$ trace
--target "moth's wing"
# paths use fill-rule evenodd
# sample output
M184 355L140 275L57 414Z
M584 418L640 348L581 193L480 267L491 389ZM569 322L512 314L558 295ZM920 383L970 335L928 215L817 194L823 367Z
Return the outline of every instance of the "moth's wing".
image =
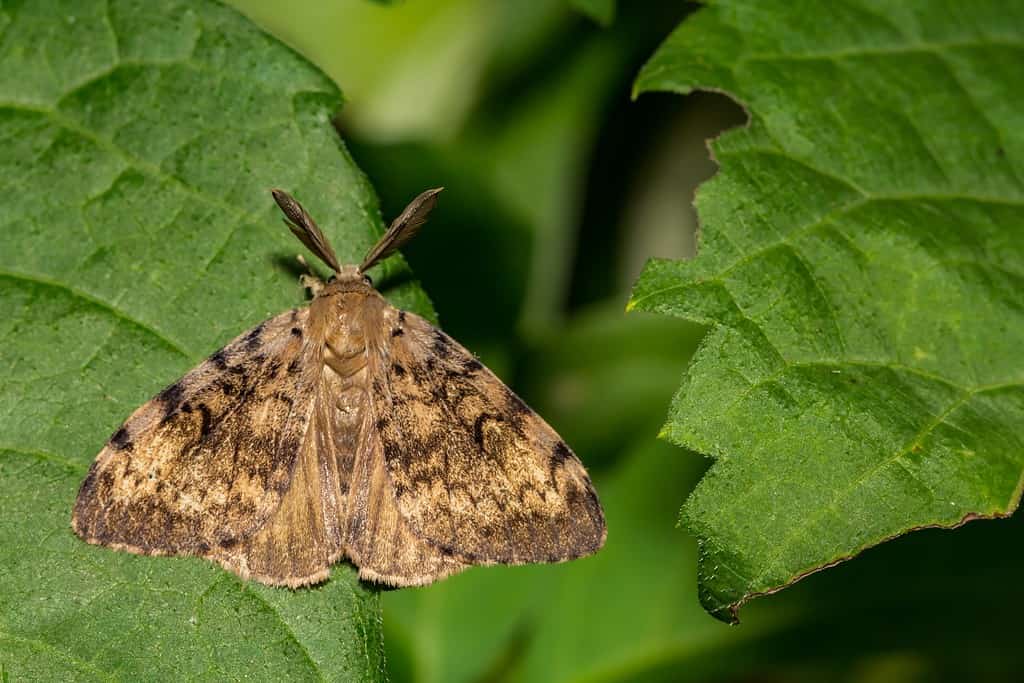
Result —
M330 566L342 553L340 518L341 495L336 457L330 444L329 417L333 404L332 397L324 392L322 384L318 383L306 434L299 446L292 472L291 482L278 507L259 530L236 543L224 544L210 556L226 568L246 578L250 578L269 584L295 587L319 582L327 578Z
M213 557L256 531L277 509L290 484L296 457L306 432L319 364L313 360L314 346L303 339L309 309L288 311L244 333L137 410L113 435L95 460L81 486L73 511L72 528L86 541L144 554L193 554Z
M462 346L418 316L389 308L385 313L386 324L371 396L384 459L400 512L413 531L427 541L469 563L559 562L593 553L603 545L606 534L604 516L593 487L582 464L552 428Z
M382 441L374 426L375 421L372 411L364 410L361 416L358 442L353 450L355 455L350 474L344 528L346 554L359 569L360 578L396 586L423 585L466 569L468 565L453 553L444 551L415 532L398 509L384 459Z
M328 576L330 565L346 554L359 569L359 577L393 585L419 585L456 572L467 566L417 537L398 513L376 437L372 430L364 387L356 376L343 376L328 370L319 379L307 434L300 447L289 488L277 510L257 532L237 544L220 548L212 558L237 574L269 584L295 586L319 582Z

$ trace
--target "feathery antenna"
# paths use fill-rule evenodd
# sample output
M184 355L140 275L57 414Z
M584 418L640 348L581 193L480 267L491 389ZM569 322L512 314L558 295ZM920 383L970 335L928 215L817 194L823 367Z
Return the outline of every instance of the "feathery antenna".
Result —
M415 236L426 221L429 214L436 204L438 195L444 188L440 187L424 191L413 200L391 224L385 234L367 254L359 268L362 273L394 252L409 241Z
M300 241L313 253L336 272L340 272L341 268L330 244L308 212L292 196L280 189L274 189L270 192L285 216L284 222Z

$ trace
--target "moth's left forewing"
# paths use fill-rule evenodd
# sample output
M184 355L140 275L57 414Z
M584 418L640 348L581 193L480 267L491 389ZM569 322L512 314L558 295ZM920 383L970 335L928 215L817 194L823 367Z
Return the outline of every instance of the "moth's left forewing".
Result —
M146 554L193 554L221 561L224 553L234 553L240 541L254 534L274 513L290 486L295 457L306 430L310 391L316 372L303 339L307 310L284 312L244 333L134 412L110 439L95 460L81 486L72 514L72 525L77 534L88 542Z
M603 545L606 534L603 512L584 466L554 430L466 349L417 315L389 309L381 335L386 341L374 362L378 363L371 398L385 461L399 509L413 530L426 540L473 563L557 562L593 553Z

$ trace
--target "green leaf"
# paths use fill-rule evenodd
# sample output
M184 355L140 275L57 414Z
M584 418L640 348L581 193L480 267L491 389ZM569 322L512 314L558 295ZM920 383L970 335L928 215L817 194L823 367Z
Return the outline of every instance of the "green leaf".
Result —
M708 611L731 618L746 599L775 590L892 537L926 526L953 527L971 519L1009 515L1019 504L1024 458L1024 368L1018 358L1024 335L1024 116L1016 104L1024 42L1024 10L1007 2L953 3L935 1L909 6L861 1L834 4L716 2L683 23L641 71L636 91L722 89L742 101L751 113L749 127L723 135L712 147L722 171L699 192L697 206L704 225L698 258L685 262L651 261L636 285L630 306L712 324L675 398L663 434L672 441L717 459L684 508L683 520L700 541L700 594Z
M69 519L78 484L108 436L131 411L237 333L304 299L293 259L303 249L282 225L267 189L278 186L293 190L319 220L345 262L355 262L383 230L374 193L334 133L330 120L340 105L340 93L319 71L229 9L197 0L161 3L55 1L7 4L0 11L0 195L0 326L4 371L0 380L0 491L0 664L11 679L383 679L379 596L360 585L351 567L336 566L331 580L318 588L292 591L243 582L200 559L141 557L87 545L71 533ZM397 304L431 315L429 302L395 258L384 265L377 279L397 284L387 292Z

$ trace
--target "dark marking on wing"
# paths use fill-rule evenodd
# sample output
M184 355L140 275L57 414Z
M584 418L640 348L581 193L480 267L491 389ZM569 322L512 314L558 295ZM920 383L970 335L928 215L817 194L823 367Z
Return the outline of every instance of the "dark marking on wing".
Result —
M218 380L217 385L220 390L227 396L233 396L236 394L237 390L233 382L231 382L227 377L223 377Z
M391 332L392 338L402 336L404 333L404 327L406 312L399 310L397 318L398 325L393 328Z
M111 437L109 442L111 446L117 450L133 450L133 444L127 430L122 425Z
M549 467L550 485L558 491L558 470L566 466L567 461L573 458L572 453L564 441L558 441L552 450L551 458L549 462Z
M482 450L485 448L484 439L484 427L487 421L501 421L502 418L498 415L490 413L481 413L474 421L472 429L474 440L477 446Z
M162 421L165 422L177 411L183 399L184 393L184 388L181 382L177 382L164 389L157 397L163 408L163 413Z
M212 418L210 408L204 403L199 403L197 407L201 415L200 437L200 441L205 441L209 437L212 426Z
M277 375L282 365L281 360L273 356L271 359L262 359L265 364L264 372L269 378Z
M284 392L280 391L276 391L272 397L292 407L295 403L295 399L290 395Z
M563 441L559 441L552 450L552 461L560 465L572 457L571 452L568 447Z
M218 369L222 370L227 368L227 355L225 350L223 347L210 356L210 360Z
M252 351L259 347L261 340L261 336L265 326L265 323L260 323L246 335L243 341L247 350Z
M449 337L439 330L435 330L433 347L433 351L439 358L447 360L452 355L452 349Z

